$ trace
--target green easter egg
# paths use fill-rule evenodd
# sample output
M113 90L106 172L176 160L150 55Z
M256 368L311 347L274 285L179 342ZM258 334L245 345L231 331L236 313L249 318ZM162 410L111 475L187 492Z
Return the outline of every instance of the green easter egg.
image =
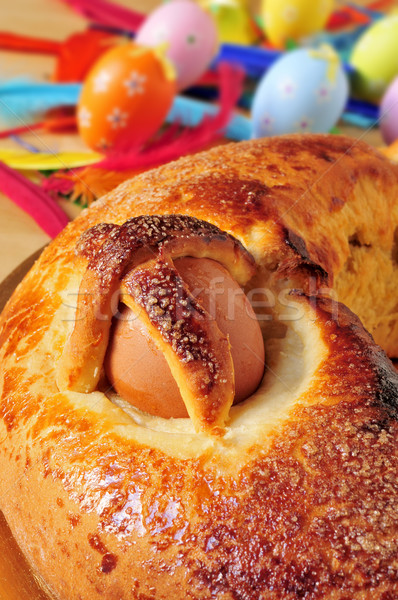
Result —
M364 99L378 103L389 84L398 74L398 14L394 14L378 21L367 29L358 41L353 50L350 61L357 71L352 79L353 89L354 94Z

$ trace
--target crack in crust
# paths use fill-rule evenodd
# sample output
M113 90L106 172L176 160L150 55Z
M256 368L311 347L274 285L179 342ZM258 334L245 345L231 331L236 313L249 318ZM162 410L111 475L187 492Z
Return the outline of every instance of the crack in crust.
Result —
M81 236L76 246L76 253L89 261L80 286L77 313L74 328L66 344L57 369L57 385L60 390L70 390L87 393L96 390L109 338L111 321L121 300L140 315L163 351L179 387L188 411L197 429L221 435L234 397L234 372L229 342L199 303L194 300L174 268L172 259L183 256L208 257L222 263L242 286L255 274L254 259L233 236L206 222L192 217L179 215L142 216L128 220L121 226L105 223L92 227ZM147 267L134 272L140 264Z

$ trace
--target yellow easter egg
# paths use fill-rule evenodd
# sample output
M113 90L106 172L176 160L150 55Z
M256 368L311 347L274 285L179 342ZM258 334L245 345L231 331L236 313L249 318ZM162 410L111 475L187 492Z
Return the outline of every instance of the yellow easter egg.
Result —
M248 5L248 0L199 0L199 4L211 14L217 27L219 43L229 43L247 45L254 44L258 36Z
M297 40L321 31L325 25L333 9L333 0L263 0L262 5L262 14L264 21L264 27L267 37L272 44L278 47L284 46L285 42L290 39Z
M351 65L356 68L356 72L352 79L354 93L361 98L377 103L381 98L389 85L398 74L398 14L394 14L380 20L368 28L358 41L353 50L350 60Z

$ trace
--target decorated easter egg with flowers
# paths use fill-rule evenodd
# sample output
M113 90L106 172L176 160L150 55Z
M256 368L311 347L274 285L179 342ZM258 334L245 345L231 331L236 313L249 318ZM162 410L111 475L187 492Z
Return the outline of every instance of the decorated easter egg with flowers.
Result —
M175 71L159 49L144 48L135 44L129 43L112 49L104 54L90 71L83 85L78 105L77 116L79 132L86 144L94 150L106 153L139 146L148 140L161 126L172 104L175 94Z
M162 5L152 12L139 30L135 39L136 43L151 47L164 45L166 54L177 70L177 90L184 89L197 82L208 66L217 51L218 43L218 36L215 22L207 12L194 2L190 0L175 0Z
M283 55L266 73L260 81L254 96L252 110L253 132L254 137L261 137L291 133L328 132L336 123L343 111L348 98L349 88L348 81L339 59L334 50L327 45L317 49L298 49Z
M333 9L333 0L263 0L262 5L262 10L265 32L271 43L279 47L283 46L290 39L296 40L317 33L323 29Z

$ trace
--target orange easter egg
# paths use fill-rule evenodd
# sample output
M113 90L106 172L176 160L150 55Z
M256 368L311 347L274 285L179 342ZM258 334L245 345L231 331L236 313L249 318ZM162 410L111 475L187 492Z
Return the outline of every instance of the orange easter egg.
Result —
M119 151L143 144L160 128L172 104L175 93L175 71L164 55L161 49L151 49L129 43L112 49L104 54L90 71L83 85L78 105L77 118L80 135L89 147L99 152Z

